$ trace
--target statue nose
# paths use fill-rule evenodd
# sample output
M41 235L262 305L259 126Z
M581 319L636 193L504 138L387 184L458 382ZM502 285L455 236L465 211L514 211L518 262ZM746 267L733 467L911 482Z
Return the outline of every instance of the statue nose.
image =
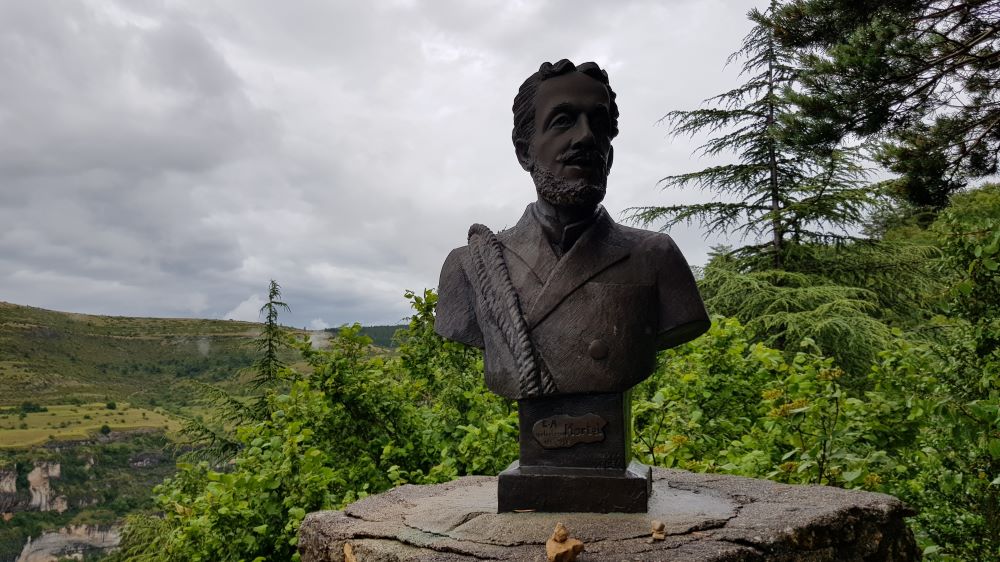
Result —
M573 144L576 145L590 145L595 144L595 137L592 128L586 115L581 115L577 121L574 133Z

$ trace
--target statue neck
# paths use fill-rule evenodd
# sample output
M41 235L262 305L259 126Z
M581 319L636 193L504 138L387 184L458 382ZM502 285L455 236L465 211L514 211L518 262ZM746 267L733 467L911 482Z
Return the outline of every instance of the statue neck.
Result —
M593 223L597 216L598 205L591 206L573 207L553 205L546 201L539 199L536 204L535 211L539 222L545 235L557 256L561 256L568 251L579 238Z
M540 212L547 218L557 223L562 226L571 225L580 222L590 220L595 216L597 209L597 205L570 206L554 205L539 197L537 201L537 205Z

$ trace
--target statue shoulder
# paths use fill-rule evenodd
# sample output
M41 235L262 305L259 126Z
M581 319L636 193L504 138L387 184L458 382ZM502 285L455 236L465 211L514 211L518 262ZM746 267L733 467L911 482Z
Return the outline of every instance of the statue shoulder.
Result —
M465 245L451 250L446 258L442 267L442 277L445 272L456 272L461 271L464 267L470 263L470 253L469 246Z
M451 250L443 263L440 274L438 288L439 299L450 299L450 295L467 293L470 289L470 283L468 278L472 270L470 248L466 245Z
M438 300L436 314L435 331L443 337L478 347L483 347L483 336L476 320L475 309L475 295L467 273L470 260L469 246L462 246L451 251L443 264L438 285Z
M615 236L632 247L633 252L642 253L652 255L680 254L680 251L670 235L662 232L646 230L622 225L615 223Z

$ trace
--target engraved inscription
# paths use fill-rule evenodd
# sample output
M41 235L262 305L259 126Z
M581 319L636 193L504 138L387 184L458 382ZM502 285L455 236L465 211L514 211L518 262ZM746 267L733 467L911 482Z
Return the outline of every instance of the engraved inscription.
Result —
M580 416L556 415L536 421L531 432L544 449L568 448L581 443L592 443L604 441L605 437L603 428L607 425L607 421L595 414L590 413Z

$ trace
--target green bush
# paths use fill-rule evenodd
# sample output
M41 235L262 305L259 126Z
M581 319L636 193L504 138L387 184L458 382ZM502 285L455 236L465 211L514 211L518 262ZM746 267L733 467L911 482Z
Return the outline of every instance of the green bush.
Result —
M19 410L22 414L42 412L48 412L47 408L36 403L28 401L20 403Z
M343 327L329 350L315 350L306 342L298 348L313 372L308 378L283 369L284 391L280 384L265 393L267 418L240 425L232 437L238 450L226 471L204 462L179 465L178 473L156 489L154 499L164 518L137 515L129 518L118 557L123 560L296 560L297 527L307 512L343 505L402 483L436 483L469 473L497 473L516 457L517 412L506 402L487 392L482 383L482 358L478 352L438 338L433 331L434 293L409 294L416 313L406 333L401 335L398 355L383 356L357 326Z

